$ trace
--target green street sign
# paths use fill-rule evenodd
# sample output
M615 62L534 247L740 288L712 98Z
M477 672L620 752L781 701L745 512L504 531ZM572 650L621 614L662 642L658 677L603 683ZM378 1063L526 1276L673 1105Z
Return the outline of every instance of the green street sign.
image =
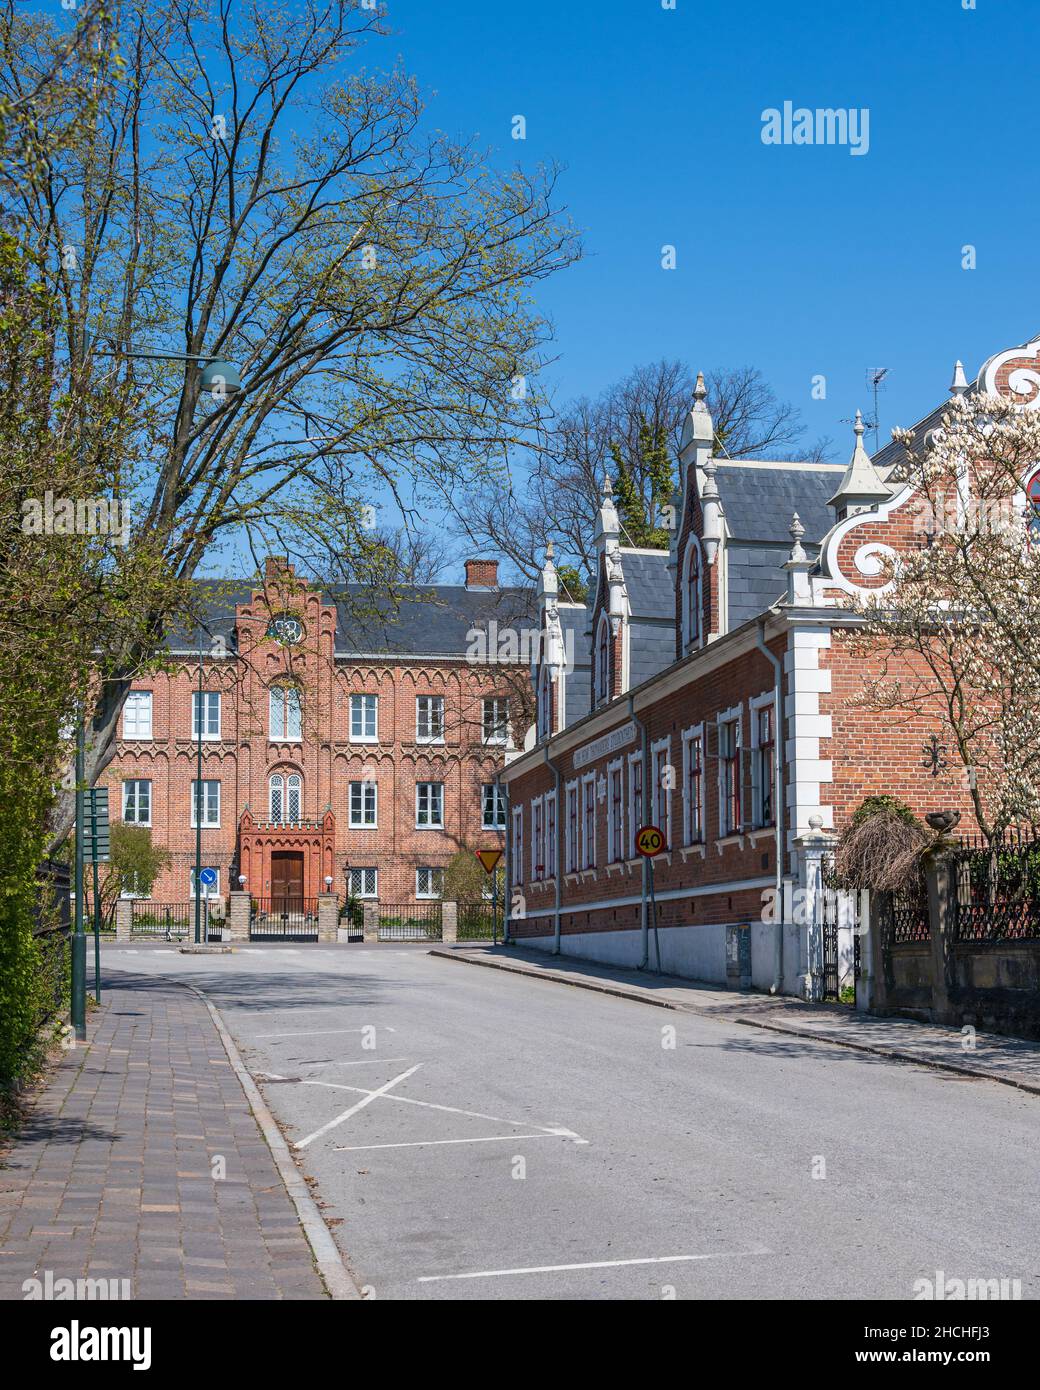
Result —
M102 863L110 861L110 851L108 789L103 787L89 790L84 794L84 861L88 863Z

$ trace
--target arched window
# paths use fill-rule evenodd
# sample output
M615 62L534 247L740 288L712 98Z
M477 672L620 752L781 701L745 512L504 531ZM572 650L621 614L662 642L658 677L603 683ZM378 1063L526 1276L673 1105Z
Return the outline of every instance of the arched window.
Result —
M1028 509L1027 524L1029 535L1032 543L1040 545L1040 471L1037 471L1030 480L1026 488L1027 505Z
M270 822L277 824L295 824L301 820L302 780L299 774L273 774L269 780L269 796Z
M691 645L699 643L701 634L701 621L702 599L700 553L696 538L691 538L688 548L685 572L685 589L684 600L686 624L686 642Z
M541 676L541 702L540 715L541 733L543 737L551 737L553 732L551 715L552 707L552 683L547 670L543 670Z
M597 687L599 698L605 701L610 697L609 678L610 663L609 640L609 629L607 620L605 615L600 619L598 642L597 675Z

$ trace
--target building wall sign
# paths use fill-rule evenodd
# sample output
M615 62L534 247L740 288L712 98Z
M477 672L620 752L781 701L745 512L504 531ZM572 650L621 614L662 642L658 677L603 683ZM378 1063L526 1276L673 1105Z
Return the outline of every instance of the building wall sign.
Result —
M577 749L573 757L573 768L577 770L634 742L636 737L636 723L630 722Z

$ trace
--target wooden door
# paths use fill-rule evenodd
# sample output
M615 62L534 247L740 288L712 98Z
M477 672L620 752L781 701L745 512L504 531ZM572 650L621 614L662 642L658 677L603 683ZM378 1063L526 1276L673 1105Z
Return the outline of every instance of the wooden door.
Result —
M285 903L290 902L296 905L301 904L304 894L304 857L302 852L292 851L274 851L271 857L271 896L274 903Z

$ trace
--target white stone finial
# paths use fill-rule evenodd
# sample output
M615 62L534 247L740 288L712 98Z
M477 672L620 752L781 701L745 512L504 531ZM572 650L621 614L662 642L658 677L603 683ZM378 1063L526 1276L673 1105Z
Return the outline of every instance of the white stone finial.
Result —
M545 554L546 563L552 563L554 559L554 545L551 539L547 542Z
M603 491L602 495L606 498L613 496L613 489L611 479L609 473L606 473L604 478Z
M864 434L865 427L864 427L861 410L857 408L855 414L854 424L853 426L855 434L860 437Z
M953 372L953 376L949 390L951 395L956 396L961 396L967 389L968 383L962 362L958 359L955 363Z
M707 391L704 380L703 373L698 370L694 391L694 397L696 402L695 409L699 407L704 409L703 403L707 396Z
M799 515L796 511L793 515L789 530L793 543L789 559L796 562L800 562L806 560L806 554L801 542L806 530L800 521Z

